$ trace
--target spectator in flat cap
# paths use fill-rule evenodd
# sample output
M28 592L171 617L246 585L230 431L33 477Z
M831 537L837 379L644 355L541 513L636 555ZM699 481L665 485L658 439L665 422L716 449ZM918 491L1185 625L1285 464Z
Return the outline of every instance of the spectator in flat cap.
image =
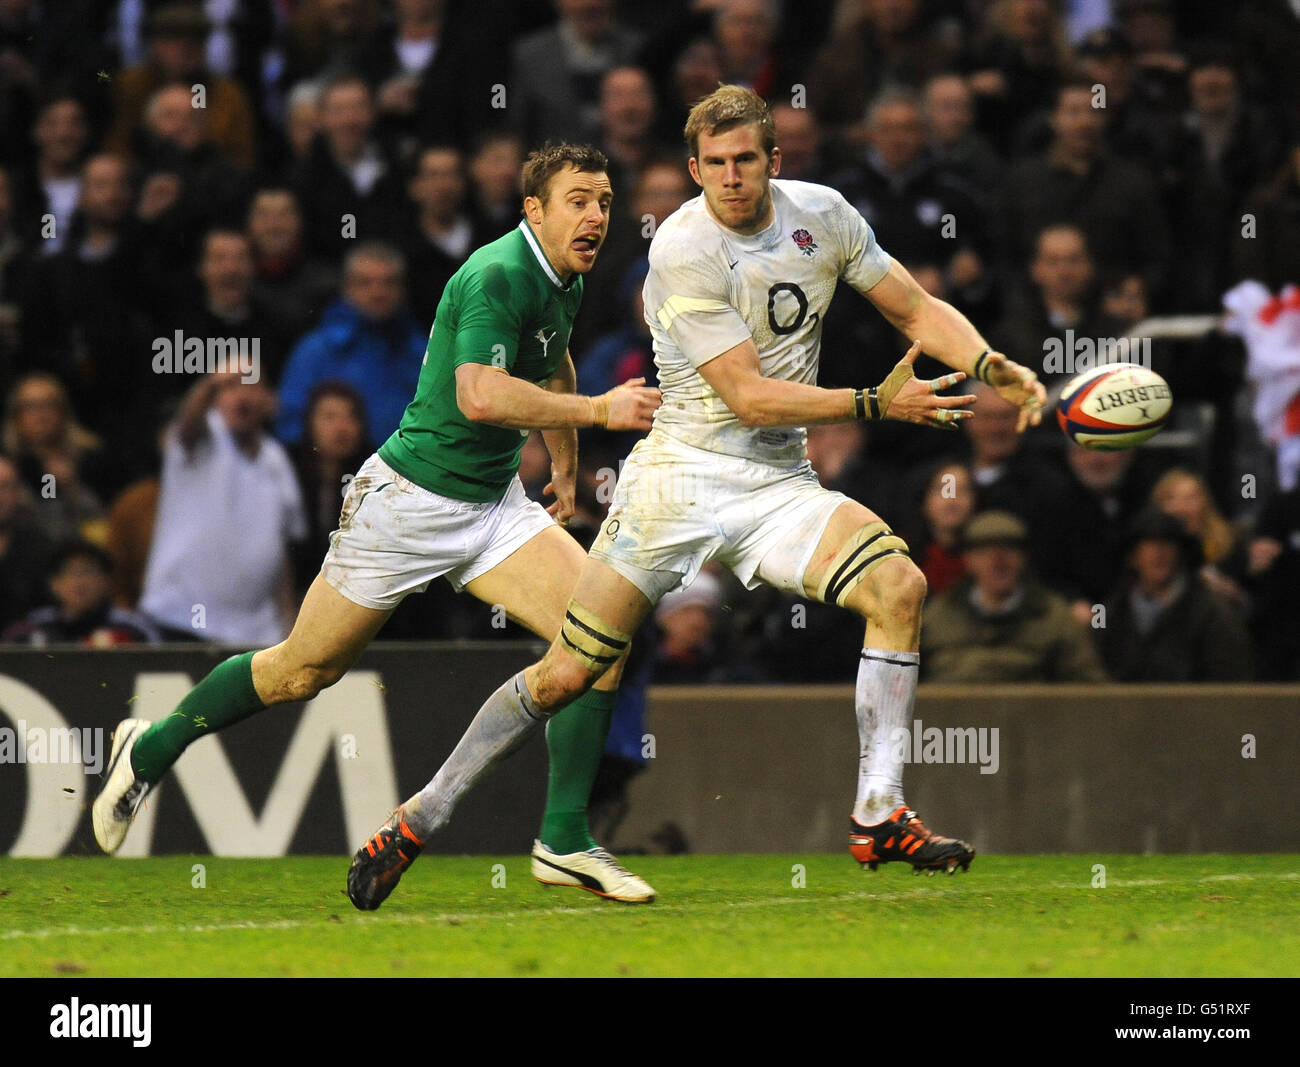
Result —
M1090 633L1073 615L1067 602L1038 583L1028 572L1028 530L1022 520L1007 511L985 511L971 520L963 534L963 558L968 575L926 607L921 636L921 669L924 680L944 682L1098 682L1107 680Z
M1103 659L1116 681L1142 682L1247 681L1253 677L1253 658L1248 634L1236 611L1201 582L1196 573L1202 559L1201 545L1177 519L1152 508L1139 514L1128 530L1125 548L1128 574L1104 606L1104 615L1097 631Z
M1174 132L1175 114L1173 103L1163 85L1144 78L1136 63L1132 43L1121 29L1106 27L1090 32L1076 48L1081 70L1088 79L1105 87L1105 109L1108 116L1105 132L1106 143L1110 151L1122 157L1136 160L1158 158L1166 151Z

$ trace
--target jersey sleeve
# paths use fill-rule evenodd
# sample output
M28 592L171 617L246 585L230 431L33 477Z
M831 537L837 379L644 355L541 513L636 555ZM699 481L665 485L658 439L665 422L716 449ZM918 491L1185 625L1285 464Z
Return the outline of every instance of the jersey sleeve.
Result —
M726 266L708 254L687 255L679 248L661 256L653 256L644 289L647 316L667 335L685 359L696 368L752 337L751 331L731 301Z
M474 363L512 370L518 355L520 335L524 318L523 295L529 291L525 284L512 285L508 268L498 261L486 264L482 271L465 279L460 288L453 346L453 366Z
M890 271L891 257L878 243L872 229L860 213L841 195L837 194L832 212L845 257L845 265L841 273L843 280L859 292L865 292L876 285Z

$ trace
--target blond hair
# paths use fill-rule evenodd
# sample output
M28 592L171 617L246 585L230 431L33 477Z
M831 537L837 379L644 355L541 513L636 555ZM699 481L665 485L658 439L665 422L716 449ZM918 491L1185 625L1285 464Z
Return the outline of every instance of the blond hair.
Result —
M1180 480L1190 480L1195 486L1201 499L1203 510L1203 519L1200 528L1190 531L1201 543L1206 563L1215 564L1228 555L1236 540L1236 534L1232 525L1218 509L1205 481L1198 473L1183 467L1174 467L1158 478L1151 491L1151 501L1159 510L1167 512L1167 505L1175 490L1176 483Z
M763 149L770 158L775 145L775 127L769 105L755 92L739 85L730 84L719 87L692 107L683 131L691 156L698 158L700 134L715 135L741 125L758 124Z
M82 426L75 418L66 389L60 380L50 373L37 371L25 375L11 389L6 399L4 425L0 440L7 455L14 457L27 450L24 442L19 439L17 413L19 393L29 384L37 383L49 386L55 394L62 419L62 429L55 446L61 452L76 460L100 447L101 441L96 435Z

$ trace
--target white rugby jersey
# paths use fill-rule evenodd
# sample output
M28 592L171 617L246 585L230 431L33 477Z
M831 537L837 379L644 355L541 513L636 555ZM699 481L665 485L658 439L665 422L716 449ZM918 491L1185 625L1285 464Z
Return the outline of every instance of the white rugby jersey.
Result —
M757 346L764 377L816 384L822 325L839 277L859 291L870 289L889 271L890 259L861 215L836 190L812 183L774 179L770 182L774 219L761 233L745 236L729 230L708 214L703 194L686 203L660 225L649 250L650 269L644 285L645 317L651 331L663 402L654 419L655 428L697 448L784 465L800 462L805 456L805 430L745 427L697 370L700 366L751 337Z

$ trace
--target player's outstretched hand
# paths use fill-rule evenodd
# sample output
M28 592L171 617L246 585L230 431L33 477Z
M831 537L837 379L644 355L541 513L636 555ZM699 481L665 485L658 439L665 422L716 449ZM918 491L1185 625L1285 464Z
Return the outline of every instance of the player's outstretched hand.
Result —
M921 351L920 341L914 341L908 350L878 390L885 418L946 429L957 430L959 421L970 417L972 413L964 409L974 402L974 396L938 396L940 392L964 380L964 372L953 372L933 380L922 380L914 376L912 365Z
M988 383L1006 400L1020 408L1016 432L1023 432L1029 425L1038 426L1041 422L1043 409L1046 403L1046 390L1033 371L1008 359L1002 353L992 352L987 357L984 374Z
M650 430L652 423L652 416L661 404L662 398L660 390L656 388L646 387L644 378L635 378L627 381L595 399L597 410L606 412L603 424L609 430Z

